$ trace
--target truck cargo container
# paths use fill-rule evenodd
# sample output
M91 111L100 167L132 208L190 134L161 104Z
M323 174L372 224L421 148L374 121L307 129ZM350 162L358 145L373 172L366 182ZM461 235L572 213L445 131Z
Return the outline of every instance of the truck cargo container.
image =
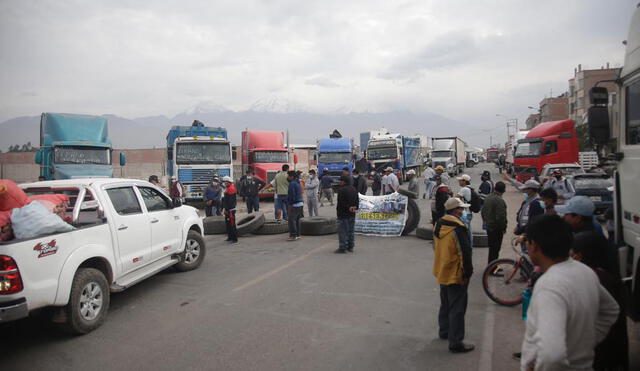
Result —
M432 146L431 159L433 167L442 166L448 174L452 176L462 173L465 169L466 157L466 143L461 139L457 137L443 137L439 138L432 138Z

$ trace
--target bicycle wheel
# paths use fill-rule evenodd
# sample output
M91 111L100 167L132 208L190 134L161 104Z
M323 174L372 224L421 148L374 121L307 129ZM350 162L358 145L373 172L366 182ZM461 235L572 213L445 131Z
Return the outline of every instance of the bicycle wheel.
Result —
M523 270L521 265L512 259L498 259L489 264L483 273L483 287L485 292L489 298L500 305L509 306L514 306L522 303L522 293L528 284L528 274ZM492 274L495 272L500 272L497 274Z

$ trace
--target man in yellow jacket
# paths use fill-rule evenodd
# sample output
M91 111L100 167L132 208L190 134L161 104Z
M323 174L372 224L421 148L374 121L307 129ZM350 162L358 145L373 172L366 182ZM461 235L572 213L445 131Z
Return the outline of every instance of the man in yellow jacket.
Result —
M465 353L475 349L474 345L463 342L465 330L464 325L464 318L467 306L467 292L469 280L473 272L472 259L472 253L470 243L469 232L465 224L461 219L464 209L470 206L457 198L449 198L445 204L446 215L437 221L433 231L434 255L433 273L440 285L440 294L441 304L439 312L439 337L444 340L449 339L449 350L454 353Z

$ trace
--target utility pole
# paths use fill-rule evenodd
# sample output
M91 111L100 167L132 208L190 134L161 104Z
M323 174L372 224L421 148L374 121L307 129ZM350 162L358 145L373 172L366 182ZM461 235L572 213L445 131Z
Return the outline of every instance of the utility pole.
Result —
M514 135L517 133L518 129L518 121L515 117L514 119L507 119L506 123L507 129L507 140L510 141L510 129L512 126L515 130Z

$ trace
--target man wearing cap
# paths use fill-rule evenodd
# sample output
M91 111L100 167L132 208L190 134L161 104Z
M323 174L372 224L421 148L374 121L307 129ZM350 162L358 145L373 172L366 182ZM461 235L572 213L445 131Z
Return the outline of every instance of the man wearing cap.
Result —
M543 215L545 211L541 205L539 196L537 195L541 185L536 181L532 179L528 179L519 189L523 192L524 199L517 214L517 224L514 230L514 234L520 236L524 234L527 226L532 220L538 216ZM522 244L523 251L526 251L526 247L524 244L524 238L519 239Z
M457 198L449 198L445 204L447 214L436 222L433 232L434 255L433 272L440 286L440 297L441 303L438 317L439 329L439 337L444 340L449 339L449 350L454 353L464 353L474 350L474 345L464 343L465 327L465 316L467 305L467 293L469 280L473 272L472 255L468 229L461 218L464 210L470 206Z
M441 182L446 185L450 185L449 184L450 177L449 176L446 172L443 166L439 165L440 166L436 166L435 170L437 175L440 175L441 178Z
M436 183L433 178L434 178L437 173L436 173L435 169L433 169L430 165L425 169L424 174L425 193L423 195L423 199L427 199L425 198L431 199L431 195L434 187L435 187Z
M561 169L556 169L553 173L551 178L544 183L544 189L551 188L555 190L558 196L559 200L563 201L569 199L575 195L575 189L569 180L563 176Z
M226 228L227 233L228 237L226 241L230 242L232 244L238 244L236 221L236 196L237 192L232 179L228 176L224 176L222 181L225 185L224 197L222 200L225 218Z
M332 188L333 180L329 174L328 170L329 169L325 167L320 178L320 186L321 190L320 197L320 207L324 206L323 201L323 195L330 203L332 207L334 205L333 200L333 192Z
M487 170L486 170L482 172L481 179L481 183L478 189L478 193L483 197L486 197L492 194L494 186L494 185L491 179L491 175L489 171Z
M307 203L308 211L310 217L314 216L318 216L318 192L320 183L316 176L316 172L314 169L310 169L308 179L305 185L304 192L307 199Z
M411 169L406 174L409 180L408 191L413 192L418 196L419 196L419 186L418 182L416 178L416 174L415 170Z
M493 193L486 197L481 210L481 214L485 228L486 228L489 247L488 263L498 259L502 243L503 237L506 231L507 225L507 205L502 196L506 189L505 183L498 181L495 185Z
M436 184L433 193L434 194L429 197L434 200L431 202L432 220L432 224L435 225L438 220L445 215L445 203L449 198L451 194L449 187L441 182L441 175L435 175L433 179Z
M607 262L603 263L606 268L607 272L617 277L619 276L617 257L617 252L611 246L601 232L597 231L593 216L595 211L595 206L589 197L585 196L575 196L569 199L565 205L559 205L555 206L556 212L562 216L564 221L571 226L574 236L573 245L597 244L598 248L606 252L607 258Z
M381 182L381 177L375 169L373 169L370 174L371 174L372 183L371 186L372 192L374 196L379 196L381 192L382 187Z
M384 195L391 194L397 191L399 187L399 182L396 176L393 172L393 168L388 166L385 170L385 174L382 179L382 189Z
M466 204L471 204L472 198L472 191L470 185L471 178L468 174L464 174L457 178L460 188L456 196L462 200ZM472 238L473 238L471 223L473 216L473 214L469 208L466 208L462 216L462 219L466 224L469 231L471 245L473 246Z

